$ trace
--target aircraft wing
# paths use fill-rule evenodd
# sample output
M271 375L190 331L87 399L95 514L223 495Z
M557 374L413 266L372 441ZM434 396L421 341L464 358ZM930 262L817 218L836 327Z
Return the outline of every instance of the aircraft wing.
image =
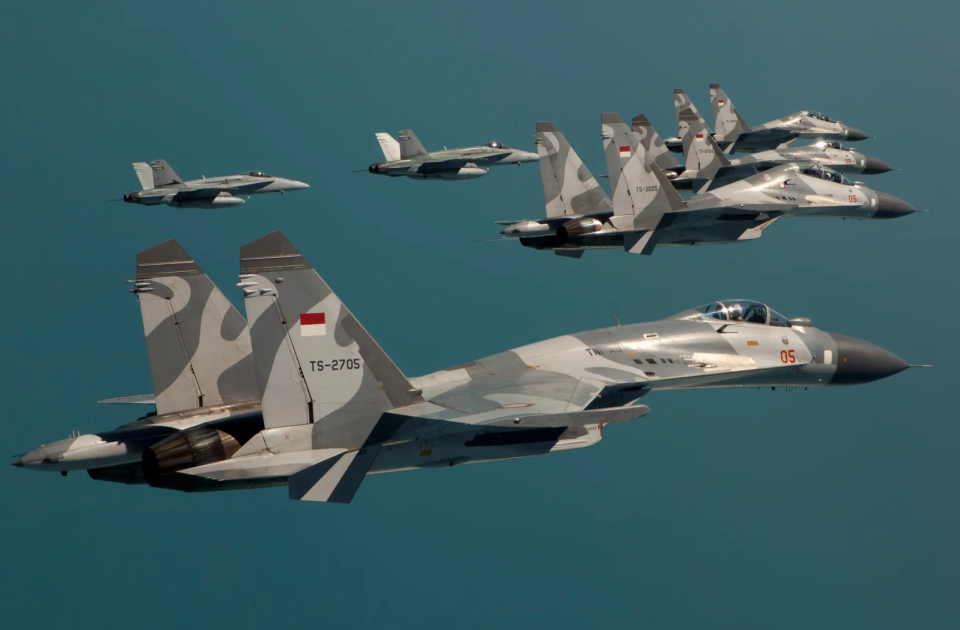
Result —
M155 405L155 398L153 394L147 394L145 395L137 395L113 398L97 401L101 404L142 404Z
M178 202L184 202L206 200L213 199L220 195L224 190L220 188L198 188L194 189L185 189L178 192L173 196L173 201Z

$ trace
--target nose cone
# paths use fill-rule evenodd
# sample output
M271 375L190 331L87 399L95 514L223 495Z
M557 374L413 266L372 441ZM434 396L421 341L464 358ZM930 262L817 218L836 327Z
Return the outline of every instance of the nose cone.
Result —
M865 140L869 138L869 136L863 132L855 128L847 126L847 135L846 139L850 141L858 141Z
M301 190L310 188L309 184L294 180L290 180L290 190Z
M892 195L881 192L877 192L878 202L878 209L874 217L877 219L890 219L900 217L917 212L917 209L901 199Z
M865 156L864 161L864 168L863 173L871 175L874 174L881 174L893 170L893 168L883 161L873 157Z
M870 382L882 379L896 374L910 367L908 363L894 354L880 347L865 341L841 335L830 333L837 346L837 369L829 385L850 385Z

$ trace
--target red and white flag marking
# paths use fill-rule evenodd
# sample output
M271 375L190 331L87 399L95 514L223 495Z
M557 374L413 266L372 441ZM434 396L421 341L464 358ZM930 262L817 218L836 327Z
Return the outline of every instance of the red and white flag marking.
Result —
M703 140L704 136L702 133L699 133L695 136L697 140Z
M725 101L724 99L718 99L718 103L720 106L724 105Z
M301 337L312 336L322 336L326 335L325 317L325 313L306 313L300 315Z
M619 156L622 158L629 158L631 154L630 151L630 147L628 146L620 146L619 149Z

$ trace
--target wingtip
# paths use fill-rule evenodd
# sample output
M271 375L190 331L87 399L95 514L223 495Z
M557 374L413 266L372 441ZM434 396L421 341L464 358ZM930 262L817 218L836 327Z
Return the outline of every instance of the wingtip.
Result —
M553 122L549 121L538 121L536 125L536 132L558 132L559 130Z
M611 112L605 112L601 114L601 124L623 124L623 120L621 116L617 113Z
M174 275L186 275L202 273L202 270L176 239L170 239L137 253L136 268L136 275L137 279Z

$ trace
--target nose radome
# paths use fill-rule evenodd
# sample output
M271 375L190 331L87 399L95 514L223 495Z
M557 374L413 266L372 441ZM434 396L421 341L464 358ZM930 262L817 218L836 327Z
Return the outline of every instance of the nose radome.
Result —
M885 349L865 341L841 335L830 333L837 346L836 371L829 385L848 385L866 383L882 379L896 374L910 367L908 363L899 357Z
M859 141L869 139L869 136L860 130L847 126L847 140L852 141Z
M307 189L311 187L307 184L303 182L297 181L292 181L292 189L296 190Z
M873 157L865 156L864 169L863 174L882 174L893 170L893 168L883 161Z
M882 192L877 192L878 202L878 208L874 218L879 219L889 219L896 218L917 212L917 209L898 197Z

